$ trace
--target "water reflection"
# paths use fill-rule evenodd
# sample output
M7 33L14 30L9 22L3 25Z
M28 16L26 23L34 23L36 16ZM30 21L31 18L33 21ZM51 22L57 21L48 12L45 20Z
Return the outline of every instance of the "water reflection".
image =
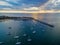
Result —
M0 22L0 42L4 42L4 45L19 45L20 43L21 45L31 45L32 44L32 45L37 45L37 43L42 44L40 41L42 41L46 37L45 35L47 35L48 37L50 36L47 34L52 33L50 32L51 31L50 29L52 29L50 27L44 24L38 22L38 21L35 21L35 20L34 21L29 19L29 20L13 20L13 19L4 20L4 21ZM45 30L45 32L42 32L42 30ZM49 33L48 33L48 30L49 30ZM4 27L2 28L2 27ZM42 37L44 37L42 38ZM44 27L44 28L43 28ZM42 39L42 40L41 40ZM44 40L45 41L45 40ZM35 42L36 42L36 43ZM44 42L43 43L44 43Z
M14 19L16 20L9 19L1 20L0 25L0 42L2 43L3 41L4 45L14 45L18 44L25 45L60 45L60 14L6 14L6 16L14 16L19 15L17 17L21 16L22 17L34 17L32 18L37 19L43 22L45 22L49 24L54 25L54 27L52 28L49 26L45 24L38 22L40 21L32 20L23 20L17 19L19 20ZM7 35L10 33L12 35ZM17 39L16 40L16 38L17 38Z

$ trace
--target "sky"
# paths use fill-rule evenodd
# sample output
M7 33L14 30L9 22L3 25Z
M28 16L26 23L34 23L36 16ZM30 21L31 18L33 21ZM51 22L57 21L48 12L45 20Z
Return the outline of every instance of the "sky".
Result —
M0 0L0 10L4 9L8 9L12 10L10 9L21 10L41 10L39 9L48 10L53 10L51 9L55 10L59 10L60 8L60 0Z

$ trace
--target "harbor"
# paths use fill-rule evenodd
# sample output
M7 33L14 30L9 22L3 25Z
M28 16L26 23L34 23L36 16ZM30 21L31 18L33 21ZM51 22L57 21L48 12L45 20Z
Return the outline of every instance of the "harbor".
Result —
M45 45L53 45L53 44L55 45L55 44L58 44L59 45L57 42L59 42L60 40L59 40L60 38L59 38L59 35L58 35L60 31L59 31L59 25L57 25L59 23L57 19L60 19L59 17L60 15L58 14L58 16L57 15L53 15L53 14L39 14L39 15L31 15L31 14L6 14L5 15L1 13L2 16L0 16L1 18L0 18L0 43L1 45L37 45L38 44L38 45L44 45L45 44ZM56 16L59 18L56 18ZM42 17L41 19L40 17ZM57 40L55 41L55 40ZM58 41L56 42L56 41ZM54 21L53 21L54 20ZM3 28L2 27L3 27ZM57 30L58 29L58 30Z

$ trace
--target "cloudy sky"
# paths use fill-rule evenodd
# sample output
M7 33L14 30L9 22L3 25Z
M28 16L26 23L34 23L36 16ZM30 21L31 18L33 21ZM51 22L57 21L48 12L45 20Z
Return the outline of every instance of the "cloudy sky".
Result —
M51 9L58 10L60 9L60 0L0 0L0 9L11 9L24 10L38 10L42 9L51 10Z

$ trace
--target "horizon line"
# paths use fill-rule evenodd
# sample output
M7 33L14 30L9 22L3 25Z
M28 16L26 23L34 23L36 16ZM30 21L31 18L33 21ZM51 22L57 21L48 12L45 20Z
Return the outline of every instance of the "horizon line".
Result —
M0 13L60 13L60 10L0 10Z

